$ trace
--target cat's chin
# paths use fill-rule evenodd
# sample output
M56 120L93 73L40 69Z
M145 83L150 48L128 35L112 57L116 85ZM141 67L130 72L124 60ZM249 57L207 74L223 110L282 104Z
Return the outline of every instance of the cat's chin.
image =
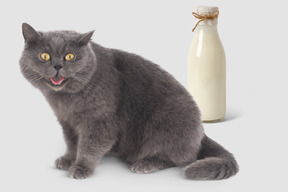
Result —
M62 77L63 79L56 81L52 78L46 79L45 77L46 83L47 85L55 91L60 91L64 88L67 83L67 81L70 79Z

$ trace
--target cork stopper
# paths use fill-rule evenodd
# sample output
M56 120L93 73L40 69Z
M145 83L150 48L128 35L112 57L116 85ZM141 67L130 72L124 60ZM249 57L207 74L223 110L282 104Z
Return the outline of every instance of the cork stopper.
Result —
M218 7L208 6L198 6L194 9L194 13L195 12L200 15L207 15L211 13L216 10L220 11L219 10L219 9Z
M199 6L195 8L194 12L192 12L193 16L197 19L197 22L195 26L192 31L194 31L198 25L217 25L218 21L219 10L218 7L203 6Z

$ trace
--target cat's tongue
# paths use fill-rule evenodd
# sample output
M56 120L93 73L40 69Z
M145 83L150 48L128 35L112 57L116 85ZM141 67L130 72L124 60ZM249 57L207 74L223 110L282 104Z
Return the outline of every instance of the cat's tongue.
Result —
M59 85L64 81L64 77L61 76L61 78L57 80L56 80L52 77L50 77L50 81L55 85Z

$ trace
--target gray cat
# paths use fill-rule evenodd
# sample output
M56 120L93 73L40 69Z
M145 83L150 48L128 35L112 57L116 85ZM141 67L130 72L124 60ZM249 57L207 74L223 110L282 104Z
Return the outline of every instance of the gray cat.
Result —
M183 86L178 83L172 76L155 64L137 55L118 50L105 48L90 41L93 31L84 34L80 34L72 31L37 32L30 25L23 23L22 28L25 41L25 47L20 62L21 71L27 80L42 92L54 111L62 127L67 147L66 153L55 161L57 169L69 170L72 177L78 179L84 179L91 175L104 154L113 154L129 164L132 171L136 173L147 173L175 166L184 167L187 178L198 180L210 180L225 179L236 174L238 170L238 166L232 154L205 135L201 123L199 110L192 98Z

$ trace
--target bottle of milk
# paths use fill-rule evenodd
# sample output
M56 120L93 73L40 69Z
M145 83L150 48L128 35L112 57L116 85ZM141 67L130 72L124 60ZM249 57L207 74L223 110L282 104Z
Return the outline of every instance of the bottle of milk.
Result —
M193 14L197 20L195 28L193 29L194 35L190 48L188 56L188 90L191 94L198 105L202 115L202 122L214 122L223 120L226 112L226 66L225 53L217 31L217 20L219 12L218 7L204 7L202 6L197 8Z

